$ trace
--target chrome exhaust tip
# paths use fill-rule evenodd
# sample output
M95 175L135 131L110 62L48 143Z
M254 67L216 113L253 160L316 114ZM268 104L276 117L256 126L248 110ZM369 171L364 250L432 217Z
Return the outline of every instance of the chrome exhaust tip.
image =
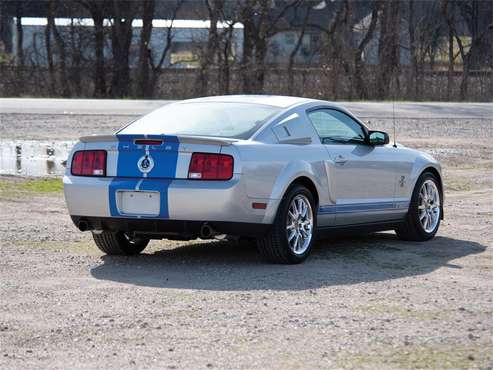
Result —
M78 225L79 230L81 231L85 231L89 230L89 225L87 221L85 220L79 220Z
M204 223L201 228L200 231L200 237L203 239L207 239L212 237L214 233L214 230L206 223Z

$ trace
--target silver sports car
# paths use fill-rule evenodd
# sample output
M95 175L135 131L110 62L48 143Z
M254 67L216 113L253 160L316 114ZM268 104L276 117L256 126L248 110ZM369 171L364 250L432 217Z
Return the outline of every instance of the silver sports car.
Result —
M221 96L188 100L169 104L133 122L114 134L82 137L69 156L64 183L65 197L72 220L81 231L91 230L97 246L107 254L136 254L141 252L151 239L187 240L197 238L207 239L222 236L255 239L260 253L266 260L277 263L299 263L307 257L316 238L336 231L357 229L366 231L395 230L399 237L406 240L425 241L435 236L443 215L443 188L439 163L427 154L399 145L389 144L389 135L380 131L371 131L351 113L334 103L303 98L272 96Z

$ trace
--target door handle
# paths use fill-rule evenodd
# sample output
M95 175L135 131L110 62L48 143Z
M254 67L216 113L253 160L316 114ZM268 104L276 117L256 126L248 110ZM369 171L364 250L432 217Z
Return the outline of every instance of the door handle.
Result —
M336 160L335 158L335 163L339 165L343 165L349 160L341 155L337 155Z

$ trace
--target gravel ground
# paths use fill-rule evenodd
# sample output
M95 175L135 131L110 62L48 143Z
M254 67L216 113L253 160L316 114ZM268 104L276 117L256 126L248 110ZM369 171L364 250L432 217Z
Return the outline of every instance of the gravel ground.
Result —
M280 368L492 368L493 363L493 125L490 119L471 120L403 120L398 122L399 142L434 153L443 162L446 187L446 217L436 239L426 243L408 243L397 240L393 233L320 241L307 262L296 266L277 266L262 264L252 246L221 242L185 242L153 241L143 255L135 257L104 257L93 245L88 234L78 232L70 222L61 193L11 192L6 190L29 179L0 176L0 242L4 257L0 261L0 368ZM89 116L66 116L3 114L0 137L11 139L73 139L80 134L113 129L125 121L127 117ZM391 121L378 119L369 126L391 131Z

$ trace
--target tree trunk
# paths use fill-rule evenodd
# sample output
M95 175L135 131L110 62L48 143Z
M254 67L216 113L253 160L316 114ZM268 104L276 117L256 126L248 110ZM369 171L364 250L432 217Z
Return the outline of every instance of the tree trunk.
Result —
M453 81L454 73L454 38L453 33L451 28L449 28L448 37L448 62L447 85L447 99L449 102L452 98Z
M7 14L6 11L7 5L5 1L0 3L0 42L2 42L4 46L4 51L9 54L11 54L13 50L13 36L12 32L13 18L11 14Z
M49 8L47 19L47 26L45 29L45 43L47 59L49 76L49 88L51 96L55 95L56 87L56 80L54 68L53 52L52 48L51 37L52 29L51 25L54 21L53 14Z
M408 88L408 92L409 96L411 96L413 100L417 99L419 95L418 86L418 66L416 46L416 42L415 31L416 27L415 20L415 0L409 0L409 4L408 8L409 14L408 26L409 40L409 46L411 66L411 71Z
M253 64L254 66L253 58L256 30L253 18L254 14L252 4L248 3L241 9L241 21L243 24L243 53L240 68L242 83L242 92L246 94L253 93L255 89L252 83L253 78L251 71Z
M174 36L173 31L173 24L176 18L178 13L182 6L185 0L178 0L173 10L169 25L166 30L166 35L165 46L160 54L159 60L157 64L154 61L151 48L149 51L149 56L148 60L151 66L152 76L148 87L149 95L151 96L155 96L155 90L160 78L161 73L161 69L165 61L168 54L171 49Z
M70 41L70 46L72 56L71 73L70 72L72 83L75 89L75 94L80 97L82 95L81 76L81 46L80 39L81 35L79 34L80 30L75 27L74 23L74 19L72 17L70 28Z
M255 54L254 67L253 92L259 94L264 93L265 71L265 60L267 53L268 38L270 37L269 30L273 25L271 19L269 19L269 10L270 0L260 0L259 9L257 12L257 29L255 41L255 49L254 56Z
M352 48L346 47L347 40L352 40L354 23L355 21L353 15L353 3L349 0L345 0L345 14L342 31L339 40L339 45L338 47L340 52L341 64L344 72L344 76L347 83L347 95L345 99L353 100L355 82L354 81L354 65L352 62Z
M54 22L55 4L54 0L50 0L48 5L49 9L48 26L46 27L50 28L54 36L57 51L59 60L58 61L60 68L60 74L62 90L62 97L70 97L69 80L67 75L66 66L66 53L64 41L59 32Z
M234 34L234 24L230 24L228 28L223 35L223 43L220 58L219 90L222 95L228 95L230 92L230 61L229 61L231 50L232 41Z
M95 65L93 77L94 89L94 96L100 98L106 96L106 85L104 51L104 42L105 38L104 27L104 7L107 1L99 0L77 0L81 5L89 11L94 23L94 41Z
M368 99L368 89L363 78L363 71L364 65L362 57L366 47L372 39L377 25L380 6L380 2L375 2L372 11L370 24L367 31L365 35L360 42L354 56L354 74L355 88L357 95L360 99Z
M340 27L343 21L346 10L347 2L339 3L338 7L333 17L329 21L326 28L323 29L324 33L324 43L322 51L322 55L324 76L329 87L324 88L325 98L330 99L335 99L336 97L339 86L336 86L335 82L339 68L338 61L339 63L335 34ZM331 88L330 94L328 90L330 86Z
M306 27L309 19L311 7L307 7L305 10L305 14L303 22L299 36L294 48L291 52L289 56L287 71L287 75L288 79L287 89L288 95L294 95L295 91L294 86L295 82L293 70L295 59L301 47L306 31Z
M22 3L17 1L16 8L16 37L17 41L16 46L16 63L19 67L23 68L25 63L24 59L23 40L22 14Z
M470 69L471 56L471 52L473 49L475 41L475 37L474 30L471 30L472 36L472 40L471 47L468 53L466 54L464 46L461 39L458 34L454 20L451 14L454 14L455 8L455 2L449 2L448 0L444 0L442 4L442 12L446 19L449 30L454 36L458 46L460 55L463 63L463 68L462 79L460 85L460 99L463 100L466 98L468 87L468 80ZM449 4L453 5L452 6L452 10L449 12Z
M257 39L255 51L254 76L252 83L253 93L259 94L263 93L264 89L265 75L265 59L267 51L267 41L264 37Z
M463 61L464 65L463 77L461 82L460 89L461 100L467 99L468 93L469 79L470 71L480 67L480 59L482 38L485 34L481 34L479 28L479 0L472 0L469 9L469 17L465 17L471 34L471 43L469 51L463 56L465 56ZM464 7L464 4L458 4L463 7ZM489 49L493 48L490 44ZM458 47L462 49L462 45Z
M379 99L384 99L389 97L389 91L392 80L398 70L400 60L400 52L399 47L400 31L399 27L400 21L400 1L389 1L383 3L383 12L381 21L379 45L378 51L379 59L379 70L376 93Z
M200 63L200 67L197 80L197 96L207 96L209 89L210 71L210 67L215 64L215 57L218 52L219 42L219 38L217 26L219 20L219 16L222 10L223 2L222 0L204 0L209 15L210 25L207 44L205 49L201 54Z
M143 7L143 15L142 17L143 25L140 36L139 55L137 85L137 95L140 97L152 97L149 93L150 61L149 63L150 51L149 45L152 33L152 21L154 17L155 0L145 0L142 5Z
M469 53L465 55L463 62L464 67L463 70L462 78L460 86L460 100L462 101L466 100L468 93L468 86L470 70L470 66L471 62L470 53Z
M106 97L106 85L104 51L104 18L102 13L93 13L94 28L95 50L95 62L94 85L95 90L94 95L97 97Z
M113 0L113 4L114 18L111 32L113 63L113 71L111 83L111 93L112 97L124 97L130 95L130 80L129 57L129 51L132 38L132 24L135 14L135 8L131 3L119 4L119 0Z

